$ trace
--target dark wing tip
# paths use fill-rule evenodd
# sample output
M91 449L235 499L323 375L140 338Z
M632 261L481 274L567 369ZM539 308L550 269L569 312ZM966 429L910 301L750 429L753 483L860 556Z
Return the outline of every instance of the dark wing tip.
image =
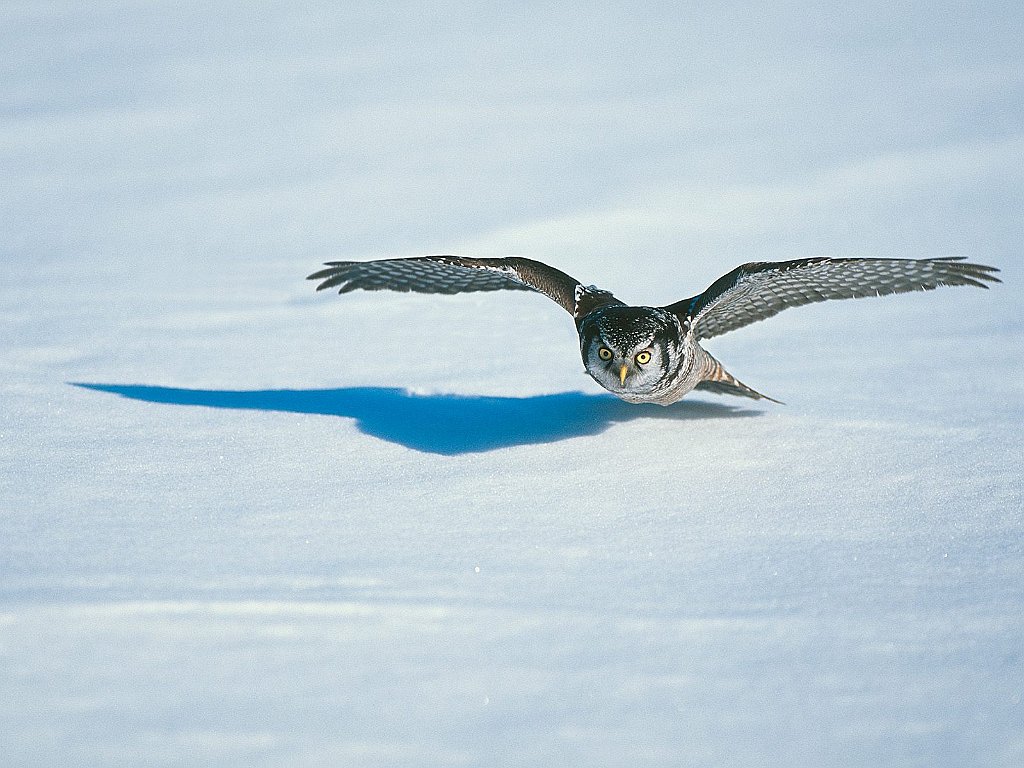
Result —
M315 287L317 292L333 287L345 282L348 278L348 268L356 262L325 262L326 269L322 269L307 276L306 280L321 280L324 281ZM342 287L341 292L345 292L347 287Z
M1003 281L995 275L1001 270L997 267L974 263L966 262L964 257L945 257L931 260L948 268L942 277L950 281L942 280L939 284L966 285L988 289L991 283L999 284Z

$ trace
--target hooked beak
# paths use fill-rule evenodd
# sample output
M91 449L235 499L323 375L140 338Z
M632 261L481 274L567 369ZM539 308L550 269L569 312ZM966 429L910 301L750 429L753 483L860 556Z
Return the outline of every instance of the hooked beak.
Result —
M628 368L626 364L623 364L620 369L619 373L620 379L620 385L623 386L628 375Z

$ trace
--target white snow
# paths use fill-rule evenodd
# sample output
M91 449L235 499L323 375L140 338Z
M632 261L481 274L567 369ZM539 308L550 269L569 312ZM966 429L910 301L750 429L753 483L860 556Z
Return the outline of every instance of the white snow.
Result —
M682 766L1016 766L1024 764L1024 319L1024 216L1024 15L1018 3L836 4L673 4L168 2L2 3L0 11L0 764L14 766ZM693 294L741 262L817 256L963 256L1000 267L1004 284L799 308L707 344L734 375L787 406L695 395L670 408L629 406L605 395L582 371L571 320L546 298L518 293L438 297L391 294L316 295L303 277L325 260L444 252L534 256L635 303L664 304Z

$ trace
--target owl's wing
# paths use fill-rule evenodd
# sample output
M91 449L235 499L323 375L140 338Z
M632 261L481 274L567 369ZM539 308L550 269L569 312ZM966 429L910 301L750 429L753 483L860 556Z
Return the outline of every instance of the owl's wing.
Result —
M742 265L720 278L701 294L666 307L691 325L698 340L717 336L770 317L788 308L828 300L855 298L934 289L940 286L970 285L987 288L986 282L1001 282L994 276L998 268L965 262L961 257L953 257L915 260L862 258L836 259L822 257L781 262L758 262Z
M428 256L357 262L342 261L325 263L326 268L311 275L306 279L323 280L317 287L317 291L337 287L341 294L358 289L445 294L468 292L508 290L523 290L539 292L552 299L574 316L581 316L581 311L605 303L618 303L610 293L585 285L559 270L538 261L519 257L493 258L472 258L449 255Z

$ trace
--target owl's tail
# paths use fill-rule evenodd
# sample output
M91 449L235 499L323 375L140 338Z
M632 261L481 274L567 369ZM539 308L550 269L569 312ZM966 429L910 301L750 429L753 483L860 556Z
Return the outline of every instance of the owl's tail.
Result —
M695 386L696 390L708 391L718 394L724 394L745 397L756 400L764 399L782 405L782 402L763 394L744 384L727 372L718 360L708 354L710 369L706 374L704 379Z

